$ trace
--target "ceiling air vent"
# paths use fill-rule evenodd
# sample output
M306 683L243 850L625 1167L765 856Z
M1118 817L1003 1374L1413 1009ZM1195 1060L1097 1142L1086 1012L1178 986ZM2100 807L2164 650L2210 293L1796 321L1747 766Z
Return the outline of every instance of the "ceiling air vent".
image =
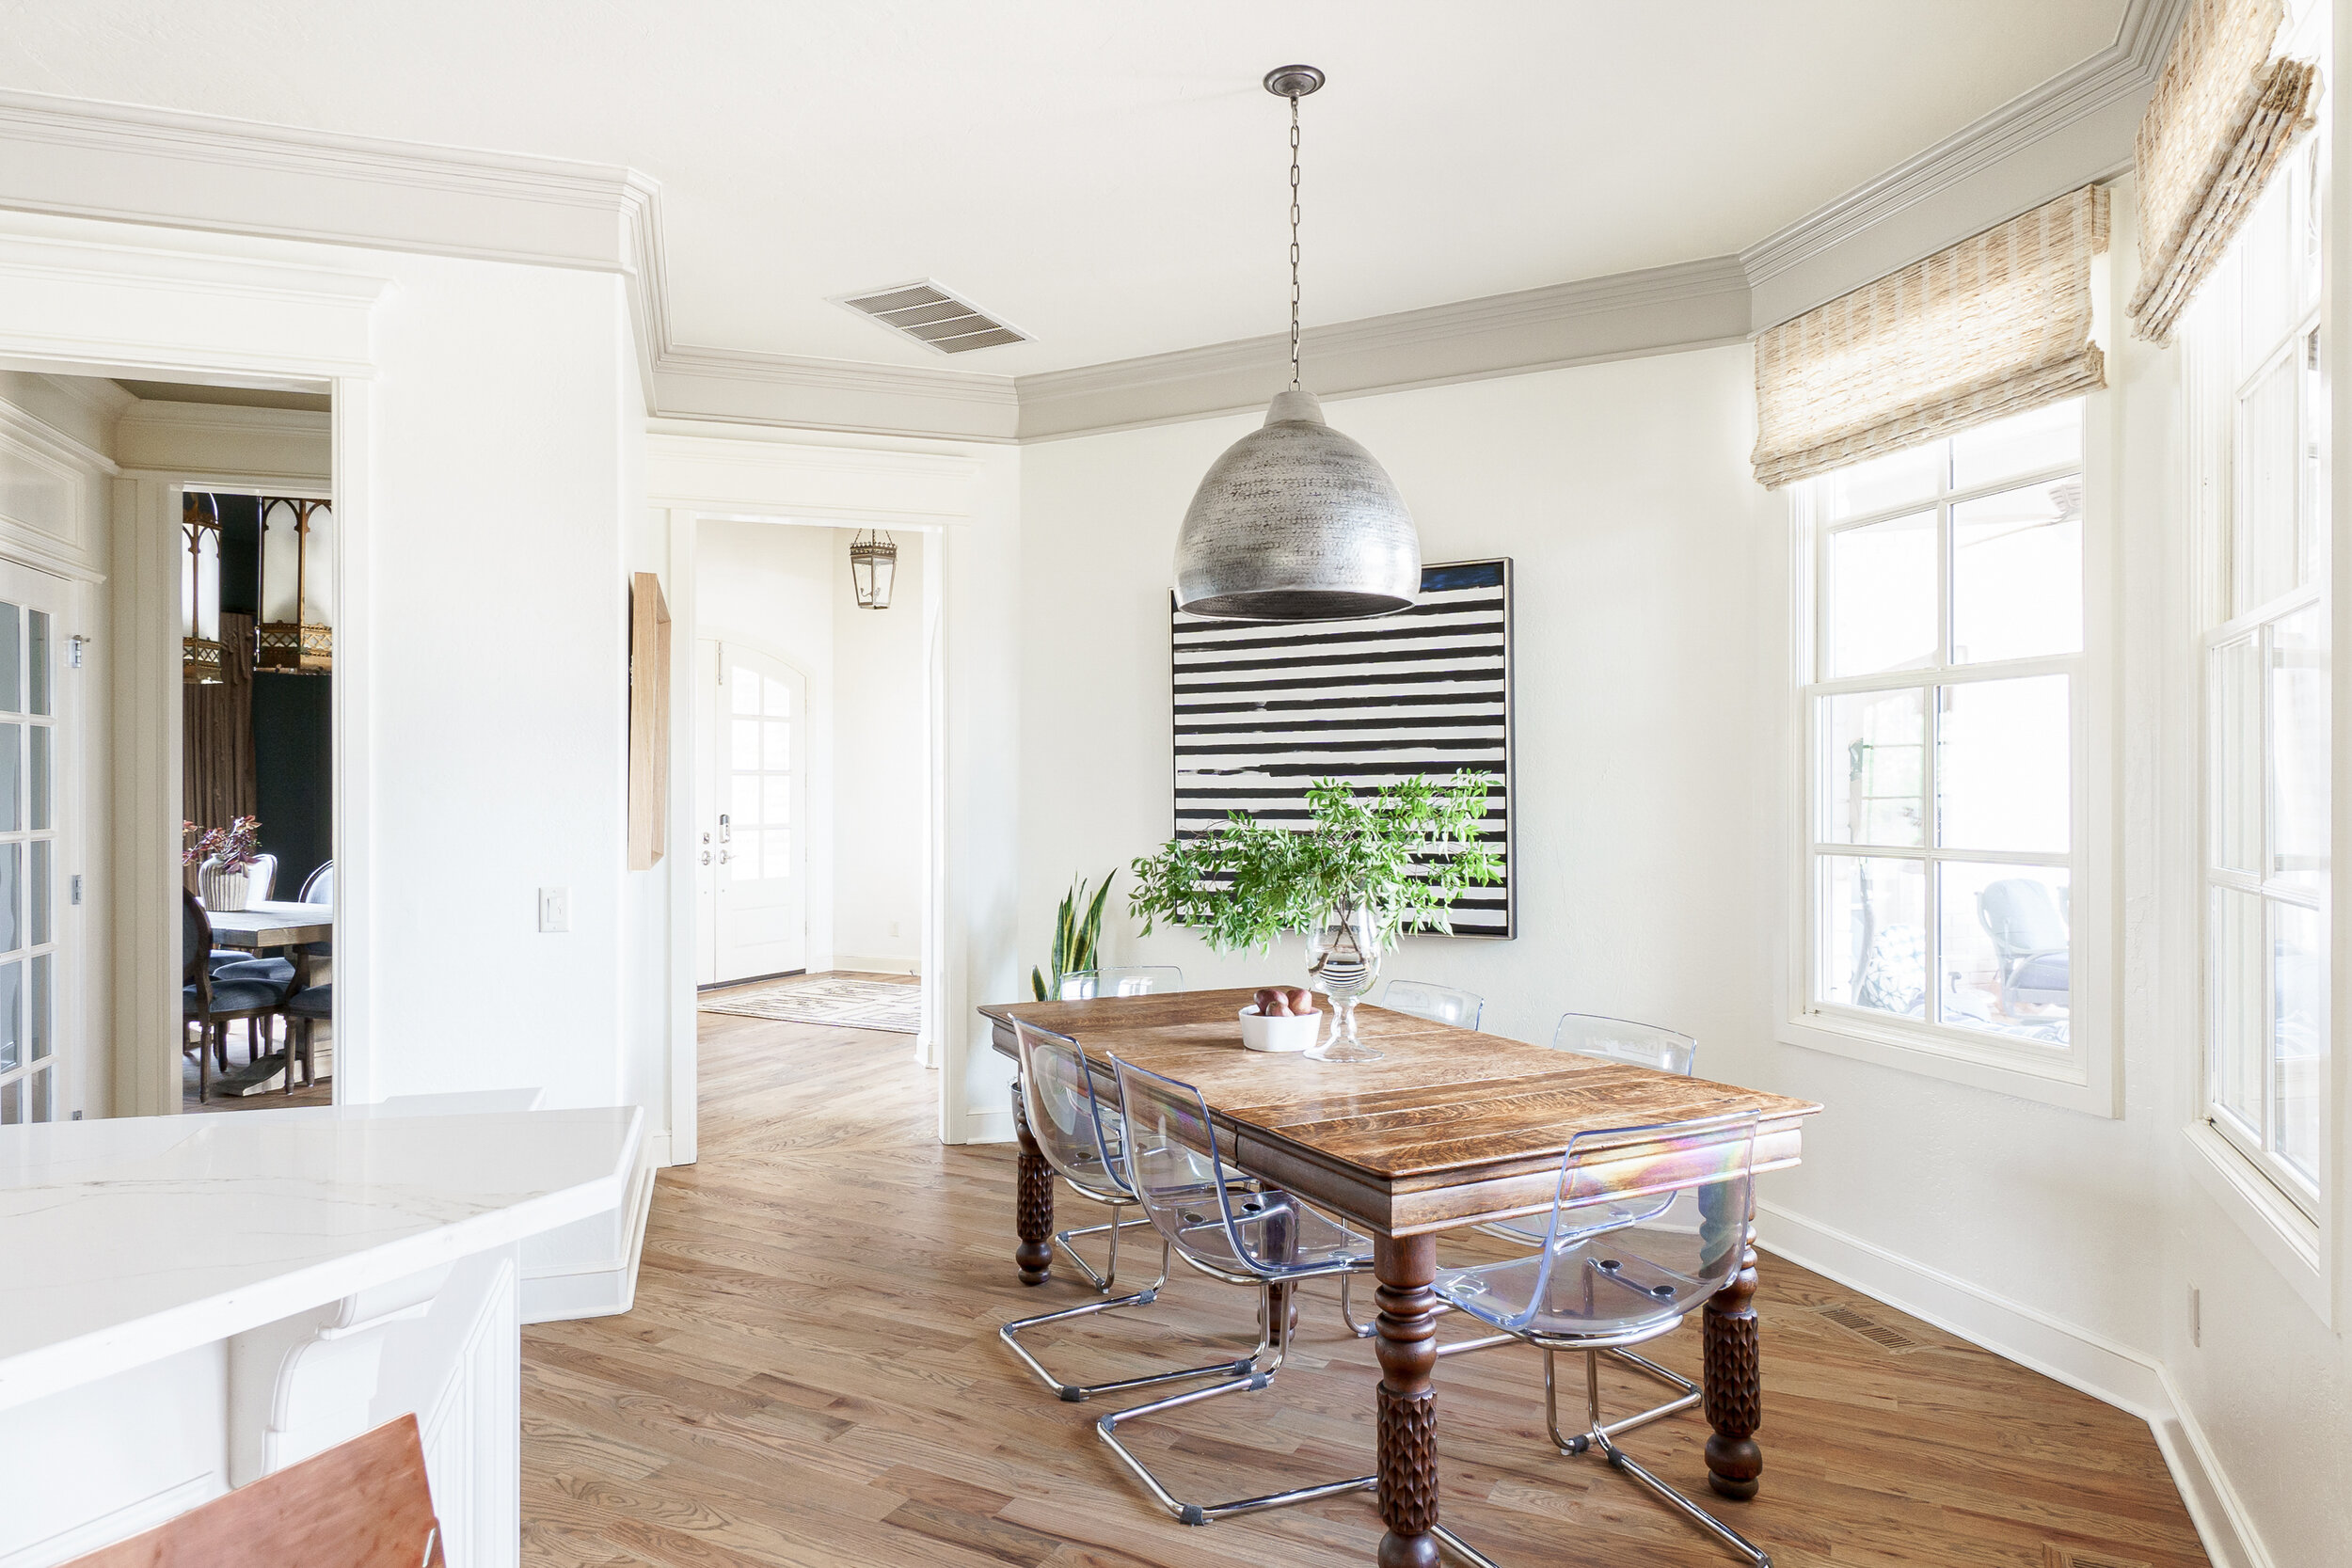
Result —
M877 290L841 298L838 302L935 351L951 355L1026 341L1029 335L996 320L928 280Z

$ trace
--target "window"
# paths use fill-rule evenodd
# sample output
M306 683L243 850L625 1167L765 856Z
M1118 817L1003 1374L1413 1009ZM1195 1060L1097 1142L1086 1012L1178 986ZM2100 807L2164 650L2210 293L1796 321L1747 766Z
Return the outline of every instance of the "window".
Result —
M2319 363L2320 270L2317 146L2285 162L2184 320L2197 495L2201 499L2203 724L2203 1117L2299 1209L2315 1218L2325 1161L2324 1111L2328 1064L2329 736L2330 677L2326 414Z
M1806 689L1804 1022L1894 1045L2085 1083L2077 982L2085 957L2073 909L2086 879L2080 759L2085 646L2084 402L2077 398L1804 482L1796 507L1812 546L1813 626Z

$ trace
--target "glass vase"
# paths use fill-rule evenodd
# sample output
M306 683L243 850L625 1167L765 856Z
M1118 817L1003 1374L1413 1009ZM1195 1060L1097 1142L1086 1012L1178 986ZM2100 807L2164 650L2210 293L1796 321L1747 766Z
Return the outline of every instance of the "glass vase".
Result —
M1381 931L1375 912L1360 904L1338 904L1320 917L1308 934L1307 954L1311 985L1329 998L1332 1015L1327 1035L1304 1053L1311 1059L1332 1062L1357 1062L1381 1059L1383 1053L1359 1038L1355 1006L1377 977L1381 955Z

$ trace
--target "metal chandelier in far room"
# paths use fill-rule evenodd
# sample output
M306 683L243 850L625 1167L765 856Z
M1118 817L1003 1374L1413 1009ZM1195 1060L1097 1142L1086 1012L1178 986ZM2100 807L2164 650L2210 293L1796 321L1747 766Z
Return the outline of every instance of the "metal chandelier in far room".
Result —
M863 609L888 610L895 583L898 548L888 533L869 529L854 535L849 550L856 606Z
M1238 440L1216 461L1199 487L1180 529L1175 560L1179 608L1193 614L1225 619L1297 622L1363 618L1399 611L1414 604L1420 585L1420 546L1413 522L1392 480L1361 445L1324 424L1318 400L1300 384L1299 99L1325 85L1322 71L1295 64L1269 71L1263 86L1291 103L1291 386L1274 398L1263 427Z

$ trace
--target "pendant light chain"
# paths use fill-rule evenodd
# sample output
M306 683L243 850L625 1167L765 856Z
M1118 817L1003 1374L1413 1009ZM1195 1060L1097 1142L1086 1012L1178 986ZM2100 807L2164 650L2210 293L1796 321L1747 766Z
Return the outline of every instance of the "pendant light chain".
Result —
M1290 135L1291 158L1290 177L1291 196L1290 213L1291 239L1289 255L1291 270L1291 319L1290 327L1291 388L1295 390L1300 385L1300 255L1299 231L1301 212L1299 199L1300 160L1299 96L1293 92L1289 97L1292 114Z

